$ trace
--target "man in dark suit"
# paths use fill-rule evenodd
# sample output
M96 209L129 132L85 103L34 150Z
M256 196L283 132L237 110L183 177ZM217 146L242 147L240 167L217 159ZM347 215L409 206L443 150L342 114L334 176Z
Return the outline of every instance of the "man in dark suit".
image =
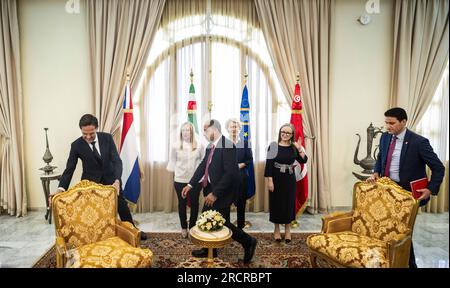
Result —
M61 177L58 190L55 193L67 190L69 186L79 158L81 159L83 167L82 178L88 180L101 184L114 186L118 192L118 212L121 220L134 224L130 211L121 189L122 162L119 155L111 134L101 132L97 132L98 126L98 121L96 117L90 114L84 114L79 121L79 126L83 135L72 143L66 167ZM141 233L141 240L147 239L145 233Z
M257 244L257 240L232 224L230 220L230 206L236 199L236 195L239 183L239 173L236 155L236 148L233 143L222 135L220 123L216 120L211 120L204 123L204 133L206 138L210 143L207 148L204 158L196 170L188 185L183 188L182 193L182 197L186 197L188 192L198 183L201 183L205 199L203 211L212 209L217 211L222 214L226 221L224 225L232 231L232 238L243 246L244 250L244 264L249 263L253 257ZM207 257L207 248L198 250L194 250L191 254L195 257ZM214 249L214 256L218 252Z
M434 152L430 145L429 140L411 131L406 128L407 120L407 114L405 110L401 108L393 108L386 111L384 115L387 132L383 133L380 140L378 157L374 169L374 174L366 180L372 183L380 177L386 176L390 178L406 190L411 191L410 182L412 181L427 177L426 170L427 165L431 170L432 174L427 188L418 190L422 194L420 198L420 206L425 205L430 199L430 195L437 195L444 176L445 169L442 163ZM410 268L417 268L413 247L411 243L409 264Z

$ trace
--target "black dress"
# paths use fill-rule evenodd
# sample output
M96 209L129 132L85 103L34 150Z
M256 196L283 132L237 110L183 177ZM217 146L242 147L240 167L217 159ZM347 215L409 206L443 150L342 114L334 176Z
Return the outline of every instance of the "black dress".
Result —
M306 163L308 157L301 158L295 146L288 146L290 147L281 146L276 143L272 143L269 147L268 150L264 177L273 177L274 191L269 193L269 202L270 222L277 224L290 224L295 218L296 182L295 173L290 174L287 169L285 174L281 172L281 169L274 167L274 163L276 162L280 164L293 164L296 160L300 163Z

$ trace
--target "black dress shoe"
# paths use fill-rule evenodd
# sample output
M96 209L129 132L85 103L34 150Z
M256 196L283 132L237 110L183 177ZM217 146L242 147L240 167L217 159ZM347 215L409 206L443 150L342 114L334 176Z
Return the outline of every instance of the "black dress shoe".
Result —
M140 238L142 241L147 240L147 236L145 232L141 231L140 234Z
M193 257L200 258L204 258L208 257L208 249L206 248L201 248L203 249L193 250L192 253L191 253ZM213 249L213 256L214 258L217 257L217 250L215 249Z
M249 246L245 248L244 260L244 264L248 264L250 262L254 255L255 250L257 245L257 241L256 238L252 238L251 243Z

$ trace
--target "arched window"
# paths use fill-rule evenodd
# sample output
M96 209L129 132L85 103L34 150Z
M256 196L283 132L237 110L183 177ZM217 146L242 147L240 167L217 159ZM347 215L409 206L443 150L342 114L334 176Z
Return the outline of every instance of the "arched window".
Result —
M290 120L290 107L286 103L272 65L262 32L258 26L254 4L252 0L231 2L223 1L182 1L174 0L166 3L161 26L156 34L142 79L133 88L133 95L137 135L140 139L141 157L145 177L139 203L140 211L176 211L176 199L172 190L173 177L166 169L170 146L179 136L180 125L188 120L187 103L189 98L190 74L192 68L197 106L197 123L200 131L200 140L205 141L202 131L203 121L210 118L218 119L222 125L223 135L228 136L224 126L228 118L239 118L241 100L243 89L244 74L248 74L247 86L249 91L251 140L255 165L256 189L255 201L249 205L250 211L260 211L266 209L264 199L269 196L258 191L264 191L264 168L268 144L276 138L278 126ZM206 4L213 5L212 10L197 6Z
M167 162L169 145L177 135L181 124L187 120L187 103L189 98L190 72L194 74L195 95L197 103L197 119L200 130L204 120L210 117L219 120L223 127L223 134L227 136L224 125L227 119L233 117L239 119L240 105L243 87L244 74L248 74L247 84L251 109L250 118L254 157L256 161L264 161L267 146L278 127L289 119L290 110L283 97L269 56L261 30L233 17L218 15L197 15L179 19L158 30L147 63L147 69L134 94L136 113L144 113L144 117L137 117L137 122L146 122L137 124L138 135L142 134L140 129L148 129L147 138L140 142L149 146L141 148L148 149L148 160L152 162ZM141 103L147 101L146 109L142 110ZM211 111L207 108L212 104Z

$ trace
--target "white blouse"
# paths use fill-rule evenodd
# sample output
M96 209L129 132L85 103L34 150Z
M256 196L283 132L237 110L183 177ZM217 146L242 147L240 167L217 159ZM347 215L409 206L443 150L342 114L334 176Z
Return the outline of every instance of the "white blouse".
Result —
M169 154L169 161L167 166L167 170L174 172L174 181L182 183L189 183L192 177L203 158L205 154L205 149L202 143L197 143L197 148L193 151L190 143L183 142L183 149L180 149L180 143L172 144Z

